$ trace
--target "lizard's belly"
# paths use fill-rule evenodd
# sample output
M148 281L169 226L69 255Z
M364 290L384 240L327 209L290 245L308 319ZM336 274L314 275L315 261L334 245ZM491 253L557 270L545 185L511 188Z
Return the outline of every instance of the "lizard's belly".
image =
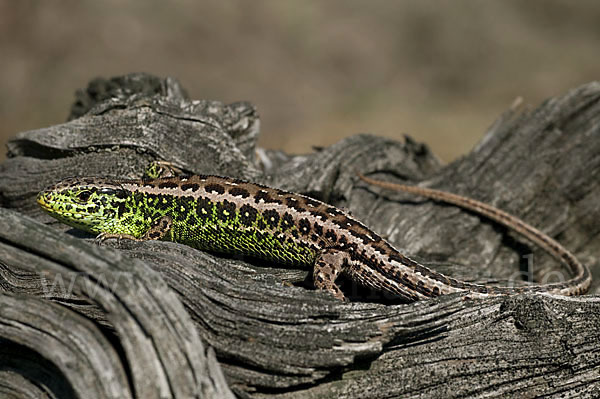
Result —
M185 244L198 249L224 253L246 255L279 263L295 265L313 265L318 253L318 248L308 243L301 242L288 235L281 233L277 235L254 228L246 228L239 225L217 224L194 226L175 222L172 227L172 234L166 236L174 241Z

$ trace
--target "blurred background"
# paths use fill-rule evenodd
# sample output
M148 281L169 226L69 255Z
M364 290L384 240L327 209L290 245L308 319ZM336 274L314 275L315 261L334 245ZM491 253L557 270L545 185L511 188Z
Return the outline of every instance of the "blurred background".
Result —
M366 132L401 139L405 133L430 145L434 152L447 162L469 151L497 116L519 96L532 105L600 76L600 2L591 0L514 0L494 1L460 0L309 0L119 1L66 1L0 0L0 159L4 158L6 141L17 132L65 122L76 89L86 87L90 79L138 72L177 77L193 99L210 99L228 102L247 100L257 106L262 120L261 146L296 153L309 152L313 146L326 146L355 133Z

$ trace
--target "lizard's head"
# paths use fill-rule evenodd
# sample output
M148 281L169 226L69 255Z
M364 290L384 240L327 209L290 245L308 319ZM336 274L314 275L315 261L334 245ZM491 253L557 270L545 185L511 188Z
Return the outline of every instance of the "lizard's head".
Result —
M110 231L119 218L124 213L126 206L126 201L130 193L120 185L103 179L95 178L73 178L64 180L45 189L38 194L37 201L41 208L55 218L64 223L88 232L97 233Z

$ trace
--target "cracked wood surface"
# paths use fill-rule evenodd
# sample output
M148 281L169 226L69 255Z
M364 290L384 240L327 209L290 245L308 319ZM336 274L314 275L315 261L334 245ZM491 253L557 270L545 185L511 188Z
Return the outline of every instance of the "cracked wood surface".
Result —
M0 327L0 396L20 398L107 397L377 398L386 397L598 397L600 388L600 304L595 280L589 297L572 298L544 295L513 296L474 300L456 294L404 306L343 280L342 287L353 303L341 303L311 288L309 272L254 260L214 255L169 242L110 242L98 247L89 236L55 222L36 208L35 195L44 187L65 177L86 175L138 177L151 159L169 160L188 172L234 176L305 194L346 209L397 247L441 272L471 281L521 284L522 280L566 277L554 261L495 224L457 208L365 185L356 178L356 172L387 180L417 183L480 199L512 213L547 232L577 254L597 276L600 251L600 184L600 83L589 83L531 109L509 109L494 123L480 143L466 156L444 167L426 147L407 138L402 142L361 134L309 154L295 156L255 147L259 123L257 111L248 103L223 104L215 101L191 101L175 80L137 74L106 80L96 80L77 94L68 123L18 134L8 147L9 158L0 167Z

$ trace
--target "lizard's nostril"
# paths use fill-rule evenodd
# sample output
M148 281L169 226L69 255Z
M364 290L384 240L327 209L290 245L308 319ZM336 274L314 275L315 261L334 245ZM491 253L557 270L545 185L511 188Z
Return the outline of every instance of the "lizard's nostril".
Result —
M52 196L51 192L45 191L41 191L37 196L36 200L38 204L43 205L50 203L52 200Z

